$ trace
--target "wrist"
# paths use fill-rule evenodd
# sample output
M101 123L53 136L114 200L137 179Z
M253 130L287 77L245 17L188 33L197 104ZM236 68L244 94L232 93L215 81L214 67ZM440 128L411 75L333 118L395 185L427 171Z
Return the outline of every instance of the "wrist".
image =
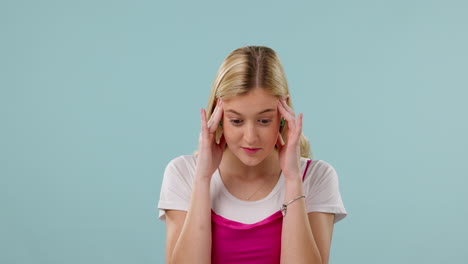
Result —
M201 184L207 183L209 184L211 182L212 174L207 173L199 171L196 171L195 176L193 180L195 182Z
M294 198L299 196L304 195L304 191L303 184L301 180L302 179L292 179L290 180L286 180L285 183L285 193L284 202L286 202Z
M287 207L299 199L304 198L305 200L305 195L302 195L298 196L286 203L283 203L280 210L281 210L281 211L283 215L283 217L286 216L287 211Z
M283 171L283 173L285 177L286 184L289 183L293 183L302 182L302 178L300 172L298 171Z

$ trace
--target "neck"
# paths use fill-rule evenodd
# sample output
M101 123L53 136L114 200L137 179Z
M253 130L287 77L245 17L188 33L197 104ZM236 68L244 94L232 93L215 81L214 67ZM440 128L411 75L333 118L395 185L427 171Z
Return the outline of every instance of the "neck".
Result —
M240 180L250 181L257 180L263 178L276 178L279 174L281 170L280 165L279 167L278 153L276 149L269 154L263 161L258 164L254 166L247 166L240 160L227 148L224 153L219 168L226 176L232 177L236 178Z

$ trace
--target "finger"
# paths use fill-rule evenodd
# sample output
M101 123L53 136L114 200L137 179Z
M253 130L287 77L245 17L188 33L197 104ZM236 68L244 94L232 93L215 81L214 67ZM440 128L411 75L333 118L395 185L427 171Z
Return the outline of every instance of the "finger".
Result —
M277 139L276 141L276 145L278 149L278 151L281 151L282 147L283 149L284 144L284 140L282 138L281 133L278 133Z
M211 122L212 120L212 125L209 129L210 133L214 133L217 129L219 123L222 117L223 113L223 107L222 102L220 99L218 105L217 103L217 108L215 112L213 114L210 119Z
M218 107L212 114L209 121L207 122L209 123L208 130L209 133L215 133L215 132L217 129L219 123L220 122L216 120L219 118L217 118L220 111Z
M218 108L218 104L215 104L215 106L211 113L210 117L208 121L209 126L211 126L213 122L213 117L216 112L217 112L219 107ZM218 101L219 103L219 98Z
M278 132L279 136L280 143L283 147L285 144L284 139L283 138L280 132L279 134Z
M303 113L301 113L298 115L297 124L297 128L296 132L298 133L298 136L300 136L302 132L303 118Z
M302 131L303 119L303 113L300 113L298 117L298 126L297 126L299 131Z
M285 103L286 102L282 100L281 99L279 104L282 108L287 113L293 118L295 118L295 114L293 110Z
M279 103L278 106L278 108L282 117L290 117L290 118L294 116L292 115L291 114L291 113L286 110L282 103Z
M212 131L212 127L215 126L216 128L216 121L215 119L218 112L220 112L220 99L218 99L217 103L212 113L208 122L208 131L209 129L210 133L214 133L210 131Z
M286 110L287 111L295 117L295 113L293 109L287 104L286 99L281 99L280 101L282 105Z
M287 112L285 108L280 104L278 104L278 108L280 112L280 113L288 123L288 128L290 128L294 129L296 125L295 123L295 119L294 115L291 115L291 113Z
M201 122L202 132L206 133L207 129L206 114L205 110L202 107L200 111L201 115Z

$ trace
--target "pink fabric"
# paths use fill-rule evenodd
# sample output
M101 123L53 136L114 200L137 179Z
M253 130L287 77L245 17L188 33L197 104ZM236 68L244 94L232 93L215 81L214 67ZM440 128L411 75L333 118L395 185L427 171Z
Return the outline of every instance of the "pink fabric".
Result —
M218 215L212 210L211 214L212 222L212 264L229 264L233 263L240 264L265 264L280 263L282 222L283 218L280 209L270 216L259 222L251 224L245 224L230 220ZM304 181L307 170L311 161L309 158L302 179Z
M303 174L302 181L304 181L306 176L306 173L310 164L312 160L310 158L307 162L306 167Z

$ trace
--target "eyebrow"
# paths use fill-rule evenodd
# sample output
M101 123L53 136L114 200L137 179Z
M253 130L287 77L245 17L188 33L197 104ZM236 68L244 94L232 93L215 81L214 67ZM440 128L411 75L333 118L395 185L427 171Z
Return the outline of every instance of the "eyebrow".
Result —
M271 109L266 109L262 111L261 111L256 115L258 115L269 112L274 112L277 110L275 109L269 108ZM227 110L226 111L226 112L230 112L238 115L242 115L242 114L234 110L230 109L229 109Z

